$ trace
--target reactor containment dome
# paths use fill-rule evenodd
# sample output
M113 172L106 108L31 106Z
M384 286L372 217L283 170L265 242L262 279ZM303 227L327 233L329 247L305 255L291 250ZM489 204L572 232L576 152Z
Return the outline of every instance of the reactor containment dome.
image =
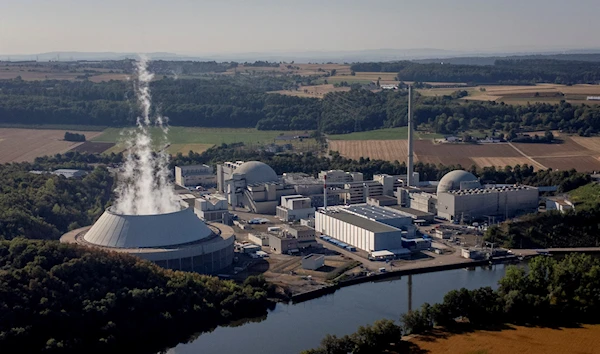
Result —
M437 190L437 194L448 191L461 189L461 184L467 188L480 188L481 186L477 177L473 175L473 174L463 170L455 170L450 172L443 176L438 185Z
M275 171L271 167L264 163L257 161L249 161L240 165L235 171L236 174L245 174L246 183L249 184L272 182L278 181L278 177Z
M233 250L234 238L233 229L227 225L216 223L207 224L194 213L193 208L183 207L178 211L170 213L150 215L130 215L118 214L110 208L106 210L93 226L74 230L62 236L60 241L64 243L74 243L89 247L122 253L127 253L151 261L164 268L213 274L231 265L233 258Z

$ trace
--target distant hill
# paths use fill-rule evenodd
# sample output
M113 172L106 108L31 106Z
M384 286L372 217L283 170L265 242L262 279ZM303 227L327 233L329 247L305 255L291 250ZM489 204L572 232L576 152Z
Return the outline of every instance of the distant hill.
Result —
M433 63L444 63L458 65L493 65L497 60L528 59L549 59L569 61L600 62L600 50L599 53L579 54L546 54L524 55L502 56L478 57L462 57L446 58L424 59L419 59L413 61L415 62L424 64Z
M473 50L469 51L447 50L432 48L395 49L384 48L379 49L340 51L307 51L285 52L257 52L235 53L182 54L167 52L153 52L145 54L152 59L173 60L210 61L226 62L233 61L242 62L265 61L276 62L280 61L302 63L320 63L324 62L345 63L367 62L372 61L380 62L406 60L412 60L425 63L438 62L443 61L454 64L491 65L497 59L504 59L508 57L523 58L538 58L542 56L546 59L592 61L600 61L600 48L592 49L566 50L518 50L514 49L496 50ZM79 60L117 60L137 58L139 54L132 52L84 52L72 51L60 52L56 51L44 53L25 55L0 54L0 60L22 61L31 60L47 61L54 60L64 61Z

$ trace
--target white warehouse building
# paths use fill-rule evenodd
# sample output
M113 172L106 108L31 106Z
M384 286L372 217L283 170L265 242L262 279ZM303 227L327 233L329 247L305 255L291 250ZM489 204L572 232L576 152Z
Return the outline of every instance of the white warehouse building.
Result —
M367 252L387 250L396 254L404 254L410 252L403 247L403 241L415 238L416 230L412 223L412 218L403 215L392 209L362 204L342 207L332 207L325 209L319 209L315 214L315 230L323 234Z

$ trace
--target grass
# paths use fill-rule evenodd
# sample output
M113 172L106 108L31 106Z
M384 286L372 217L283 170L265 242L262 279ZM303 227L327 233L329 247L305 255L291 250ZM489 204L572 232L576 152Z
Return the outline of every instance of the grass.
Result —
M103 131L107 128L104 126L82 125L71 125L49 124L45 125L33 124L16 124L0 123L0 128L8 128L31 129L42 129L55 130L78 131Z
M569 192L570 200L578 206L583 207L591 207L597 205L600 198L600 185L596 183L590 183Z
M407 139L408 135L408 127L398 127L396 128L390 128L344 134L329 135L327 139L334 140L396 140ZM415 131L415 139L429 139L440 138L444 135L419 131Z
M213 128L185 127L175 126L169 128L168 139L171 144L208 144L212 145L224 143L232 143L241 142L249 144L256 143L264 144L265 143L274 143L276 136L283 135L305 134L305 131L263 131L250 128ZM101 135L91 140L101 142L111 142L118 143L121 139L121 128L108 128ZM162 132L157 128L152 128L151 131L153 138L158 138Z

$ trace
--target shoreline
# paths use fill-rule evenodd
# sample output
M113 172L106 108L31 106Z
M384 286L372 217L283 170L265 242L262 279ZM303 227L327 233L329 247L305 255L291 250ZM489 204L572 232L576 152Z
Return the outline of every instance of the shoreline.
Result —
M424 265L420 267L415 267L407 269L400 269L383 273L376 274L369 276L361 276L346 280L343 280L329 286L325 286L321 288L292 295L291 300L292 304L296 304L334 293L341 288L368 282L396 278L407 275L421 274L428 273L487 265L502 264L517 261L521 262L515 254L509 256L501 257L490 260L469 260L439 265Z

